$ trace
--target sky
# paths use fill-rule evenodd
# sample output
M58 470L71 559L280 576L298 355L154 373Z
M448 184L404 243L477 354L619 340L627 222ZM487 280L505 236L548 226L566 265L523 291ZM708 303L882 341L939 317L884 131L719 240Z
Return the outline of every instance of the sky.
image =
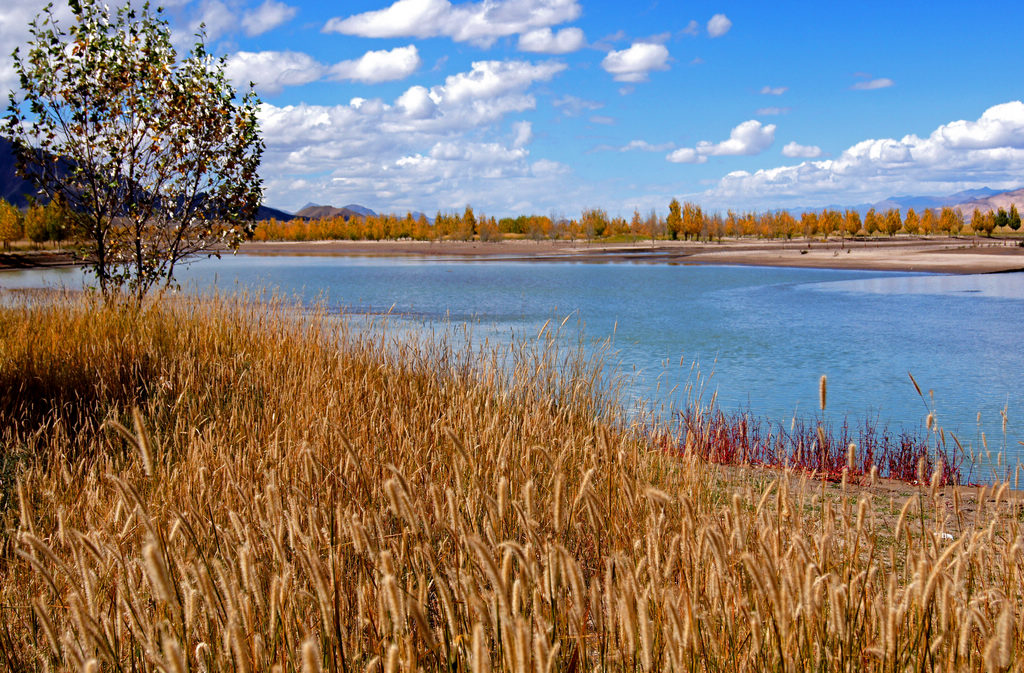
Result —
M263 102L259 118L266 146L261 172L267 205L293 212L307 204L359 204L381 212L473 210L498 217L528 213L575 217L585 207L605 208L612 216L666 209L673 197L716 211L855 205L898 195L944 195L970 188L1012 189L1024 186L1023 2L1010 2L705 2L561 0L345 0L173 0L164 6L181 50L204 23L209 51L226 56L228 73L240 88L253 82ZM0 53L7 54L28 38L26 24L45 3L10 0L0 12ZM9 59L0 64L0 90L16 87Z

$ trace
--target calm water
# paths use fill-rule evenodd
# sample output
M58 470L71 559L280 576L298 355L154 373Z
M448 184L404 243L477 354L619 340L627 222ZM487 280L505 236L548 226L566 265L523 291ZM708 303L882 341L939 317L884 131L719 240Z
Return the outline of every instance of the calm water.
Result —
M611 338L621 372L636 376L626 393L664 405L694 379L690 365L696 362L724 409L748 408L756 414L787 422L794 414L811 416L817 413L819 376L828 374L828 417L876 418L892 427L920 427L928 411L907 377L911 371L924 391L933 390L939 423L978 447L983 430L993 451L1004 446L1000 409L1008 409L1007 447L1018 456L1024 434L1024 274L954 276L754 267L488 262L384 258L238 256L196 263L179 276L185 287L257 290L272 288L310 301L323 297L330 305L362 312L404 314L415 325L439 319L473 322L479 335L506 340L511 334L534 336L545 321L571 317L567 327L581 325L588 340ZM0 286L81 285L80 271L0 272Z

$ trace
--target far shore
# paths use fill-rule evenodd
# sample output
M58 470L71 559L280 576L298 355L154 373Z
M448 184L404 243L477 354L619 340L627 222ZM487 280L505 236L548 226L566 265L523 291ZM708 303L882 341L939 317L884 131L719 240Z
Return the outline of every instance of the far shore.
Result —
M400 256L487 261L602 263L612 262L693 265L731 265L972 274L1024 271L1024 250L1015 239L931 237L917 238L834 240L726 240L722 242L646 241L627 242L543 240L509 240L497 242L465 241L353 241L247 242L237 252L246 255L357 256ZM0 253L0 270L65 267L77 264L72 254L58 250Z
M497 242L463 241L326 241L304 242L248 242L238 248L241 255L410 256L503 261L601 263L608 262L734 265L927 272L958 274L994 273L1024 271L1024 250L1016 240L936 237L815 241L799 240L728 240L721 242L641 241L621 243L551 240L536 241L512 240Z

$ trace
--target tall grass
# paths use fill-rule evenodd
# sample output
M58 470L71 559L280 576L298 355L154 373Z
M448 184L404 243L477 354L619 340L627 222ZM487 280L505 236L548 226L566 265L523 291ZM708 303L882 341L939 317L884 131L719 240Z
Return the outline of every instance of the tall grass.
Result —
M508 354L360 331L321 313L298 315L285 304L169 299L137 311L75 299L0 308L0 419L3 429L0 571L0 661L13 670L156 671L392 671L793 670L1021 670L1023 630L1021 504L1004 483L973 494L938 486L941 476L894 499L877 490L830 486L797 474L719 467L692 450L680 456L661 450L631 424L601 382L601 363L557 352L544 340Z

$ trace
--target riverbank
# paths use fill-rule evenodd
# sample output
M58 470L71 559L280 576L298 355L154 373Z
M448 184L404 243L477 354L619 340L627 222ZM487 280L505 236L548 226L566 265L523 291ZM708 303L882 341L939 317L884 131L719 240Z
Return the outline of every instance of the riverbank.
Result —
M728 240L718 243L667 241L625 243L511 240L498 242L462 241L346 241L246 242L239 249L239 255L414 256L487 261L606 263L612 262L705 265L710 264L863 270L912 271L957 274L995 273L1024 271L1024 249L1011 240L942 237L923 239L872 239L816 241ZM78 264L71 252L46 250L0 253L0 270L66 267Z
M1 307L0 410L6 445L0 456L0 658L11 670L60 669L145 670L634 670L782 670L795 660L814 670L982 669L988 661L1011 662L1024 648L1015 610L1024 600L1019 535L1021 501L1004 486L973 491L930 485L828 483L784 470L721 466L632 428L615 394L600 385L600 362L559 357L551 340L519 345L504 357L468 347L453 352L433 341L359 332L313 311L297 321L293 306L169 297L137 309L78 298Z
M482 260L596 263L613 262L677 264L710 264L926 272L965 274L1024 271L1024 250L1013 241L966 238L943 238L913 239L897 238L844 241L767 241L729 240L718 243L670 241L623 243L512 240L499 242L459 241L329 241L307 242L249 242L241 246L239 254L266 255L416 256Z

